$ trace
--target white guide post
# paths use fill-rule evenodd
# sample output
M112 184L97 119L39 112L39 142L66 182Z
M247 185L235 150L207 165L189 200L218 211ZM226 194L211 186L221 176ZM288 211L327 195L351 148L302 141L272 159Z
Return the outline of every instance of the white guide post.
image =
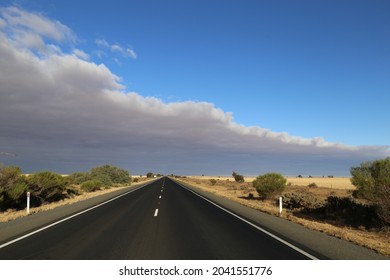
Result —
M279 197L279 216L281 216L282 210L282 197Z
M27 213L29 216L30 212L30 192L27 192Z

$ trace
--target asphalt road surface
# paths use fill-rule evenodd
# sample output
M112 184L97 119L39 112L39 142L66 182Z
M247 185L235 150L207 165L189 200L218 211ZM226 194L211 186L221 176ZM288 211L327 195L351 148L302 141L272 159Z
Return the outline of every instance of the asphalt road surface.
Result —
M316 257L292 245L273 237L247 222L227 212L167 178L163 178L152 183L95 208L56 224L45 229L4 246L0 246L0 259L38 259L42 260L51 259L68 259L72 260L87 259L91 260L98 259L106 260L111 259L136 259L140 260L153 259L181 259L186 260L209 259L264 259L273 260L308 259Z

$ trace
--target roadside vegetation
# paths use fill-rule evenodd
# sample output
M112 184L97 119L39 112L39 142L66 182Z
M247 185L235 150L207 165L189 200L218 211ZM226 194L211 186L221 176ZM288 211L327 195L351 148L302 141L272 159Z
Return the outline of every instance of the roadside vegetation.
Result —
M93 192L101 189L115 187L127 186L131 185L132 179L128 171L109 165L104 165L92 168L89 172L78 172L65 176L49 171L43 171L29 176L23 175L21 169L16 166L0 166L0 211L13 210L20 210L26 208L26 198L27 192L30 192L31 202L31 207L36 207L58 201L75 196L81 195L88 192Z

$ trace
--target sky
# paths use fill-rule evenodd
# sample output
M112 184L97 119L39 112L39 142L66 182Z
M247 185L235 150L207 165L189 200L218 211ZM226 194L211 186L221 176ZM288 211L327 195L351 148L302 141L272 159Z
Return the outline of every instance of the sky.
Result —
M6 165L19 165L25 173L49 170L61 173L84 171L101 164L111 164L127 169L133 174L157 173L185 175L229 175L233 170L248 176L278 171L286 175L349 176L350 168L364 162L390 156L389 102L390 98L390 3L386 1L331 0L323 1L218 0L72 1L5 0L0 3L0 162Z

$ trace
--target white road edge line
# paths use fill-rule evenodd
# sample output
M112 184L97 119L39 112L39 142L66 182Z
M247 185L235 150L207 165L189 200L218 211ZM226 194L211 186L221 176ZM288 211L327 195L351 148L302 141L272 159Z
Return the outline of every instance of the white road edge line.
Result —
M313 260L319 260L319 259L312 255L306 252L292 244L275 235L268 231L260 227L249 221L234 213L219 205L203 196L188 188L175 181L178 185L210 203L224 211L243 221L248 224L261 231L271 237L275 239L289 247L295 250L309 258Z
M160 210L156 209L154 215L155 218L158 214L158 211Z
M0 245L0 249L1 249L10 245L26 238L42 231L64 222L80 215L90 211L101 206L111 202L119 198L129 194L133 192L149 185L154 182L150 183L142 186L129 191L113 198L104 202L77 213L53 223L34 231L15 239L8 242Z

